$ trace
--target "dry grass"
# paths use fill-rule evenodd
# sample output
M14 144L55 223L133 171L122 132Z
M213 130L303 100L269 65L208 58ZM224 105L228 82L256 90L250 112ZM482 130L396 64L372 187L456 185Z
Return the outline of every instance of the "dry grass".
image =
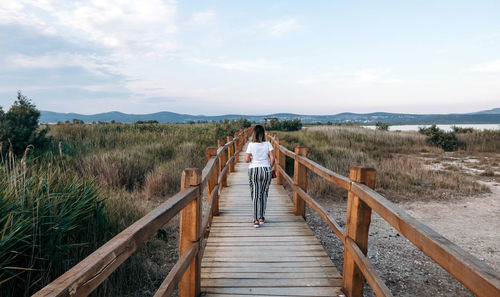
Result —
M309 147L308 157L333 171L348 177L350 168L355 166L372 167L377 170L377 190L392 200L396 201L420 199L447 199L452 197L472 195L483 192L488 191L487 187L479 184L468 176L458 171L452 169L436 171L425 164L421 157L429 157L444 156L442 149L428 145L425 136L414 132L392 132L372 130L359 127L351 127L322 126L307 128L297 132L279 133L280 137L284 137L288 148L292 149L296 146L305 145ZM346 197L346 192L331 185L313 174L309 174L308 191L315 196L325 196L333 198Z

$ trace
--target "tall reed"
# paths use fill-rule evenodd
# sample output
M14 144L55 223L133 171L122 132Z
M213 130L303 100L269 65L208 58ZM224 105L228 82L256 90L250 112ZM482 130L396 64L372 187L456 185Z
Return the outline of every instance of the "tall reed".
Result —
M68 174L51 164L37 168L29 166L29 158L25 156L18 161L10 154L0 166L0 227L0 296L28 296L75 264L104 241L102 230L107 228L106 218L103 214L105 198L92 180L79 178Z

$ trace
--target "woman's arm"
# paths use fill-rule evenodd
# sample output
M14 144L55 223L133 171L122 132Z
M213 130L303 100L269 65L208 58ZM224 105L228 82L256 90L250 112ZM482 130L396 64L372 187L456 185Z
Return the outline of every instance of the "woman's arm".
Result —
M246 153L245 157L245 161L246 163L250 163L251 162L252 154L250 153Z
M272 150L270 151L269 152L270 164L272 168L274 166L275 160L274 151Z

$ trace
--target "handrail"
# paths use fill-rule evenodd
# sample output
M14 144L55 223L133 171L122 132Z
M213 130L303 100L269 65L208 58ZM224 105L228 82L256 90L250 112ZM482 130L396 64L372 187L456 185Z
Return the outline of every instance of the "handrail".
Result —
M352 192L359 196L369 207L375 211L404 236L442 267L461 282L475 294L479 296L500 296L500 278L498 273L484 263L441 235L408 214L403 210L373 190L361 184L352 183Z
M223 189L219 178L227 175L230 167L236 159L244 143L248 139L248 135L252 130L252 126L239 131L233 139L217 149L216 156L210 158L200 174L194 169L184 170L183 177L186 172L197 175L198 181L191 179L186 183L187 187L183 189L110 240L90 255L52 282L33 295L37 297L46 296L87 296L98 286L143 243L154 234L171 219L180 212L185 210L199 212L201 208L189 206L196 201L199 206L202 191L210 181L210 177L217 172L217 164L220 156L231 147L236 147L230 152L236 152L225 163L218 179L218 184L213 185L209 196L210 204L207 212L204 216L200 213L189 213L188 216L201 216L200 225L196 222L188 222L197 225L195 229L202 228L200 232L201 238L183 249L179 259L165 279L154 296L170 296L181 280L185 278L186 272L190 269L194 271L189 273L199 273L199 266L191 268L195 258L201 259L206 242L203 238L208 232L214 206L217 202L218 193ZM179 296L185 296L186 292L182 293L179 287ZM191 230L193 226L184 226ZM191 234L187 231L186 236L197 234ZM199 283L194 286L199 287Z
M278 152L295 160L295 172L299 163L329 182L349 191L349 199L360 199L361 203L367 206L369 211L373 210L415 245L475 294L481 297L487 297L500 296L500 274L487 265L414 218L366 185L351 180L328 169L305 157L295 153L282 146L277 138L268 134L270 141ZM345 245L345 253L348 253L375 292L377 296L392 296L390 292L380 278L366 256L366 248L359 248L359 243L340 227L312 197L307 194L304 187L299 186L298 181L288 175L278 160L276 168L282 180L286 181L294 191L294 197L296 196L306 203L322 218ZM348 219L346 223L346 231L350 226L349 224L369 223L370 212L358 215L369 216L367 221L362 221L349 222L349 211L355 211L348 208ZM367 226L365 226L365 233L367 243ZM343 275L343 285L347 276ZM360 283L356 283L362 287L362 278ZM359 295L359 291L352 295ZM299 202L294 199L294 204Z
M348 178L334 172L326 168L311 160L301 156L296 156L296 160L301 164L305 166L312 171L326 180L346 190L350 189L351 182Z
M207 211L207 213L203 216L202 221L202 227L201 229L204 234L205 235L205 234L209 228L209 223L212 215L212 211L214 206L215 201L215 197L217 194L219 190L219 185L215 185L215 186L211 193L210 194L210 202ZM202 236L202 237L206 237L207 236Z
M340 227L336 221L327 214L323 207L319 205L316 201L303 190L301 188L294 184L293 180L288 176L283 168L279 165L277 165L277 168L281 174L283 174L285 181L291 186L293 190L298 192L301 197L311 208L315 210L318 214L329 226L332 230L339 238L345 244L345 232L342 227Z

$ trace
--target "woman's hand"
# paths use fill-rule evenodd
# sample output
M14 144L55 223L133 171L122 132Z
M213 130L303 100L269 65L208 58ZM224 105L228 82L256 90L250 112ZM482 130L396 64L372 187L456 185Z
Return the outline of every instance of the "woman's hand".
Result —
M270 152L269 150L269 155L270 163L271 167L273 167L275 163L275 159L274 152L272 149Z
M246 153L245 157L245 161L246 163L250 163L252 158L252 154L248 153Z

